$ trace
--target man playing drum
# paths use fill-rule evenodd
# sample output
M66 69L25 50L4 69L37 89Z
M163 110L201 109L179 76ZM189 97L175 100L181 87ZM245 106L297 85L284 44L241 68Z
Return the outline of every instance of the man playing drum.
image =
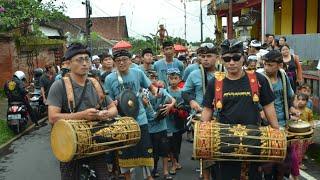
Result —
M126 50L118 50L113 53L115 63L117 70L108 75L105 82L104 86L113 100L117 100L118 96L125 90L129 90L135 94L135 95L139 94L142 88L148 88L154 96L158 97L158 88L152 85L150 81L143 71L137 68L130 68L130 60L131 54ZM153 157L153 151L150 137L148 127L148 122L145 109L143 106L142 99L139 97L138 102L139 109L135 118L138 123L140 127L141 133L141 139L137 145L123 150L119 151L119 165L121 169L121 172L125 174L126 179L131 179L131 171L136 167L143 167L144 177L152 180L151 171L154 164ZM120 99L117 103L121 106Z
M90 54L86 47L79 43L73 44L67 49L64 60L70 60L70 76L65 78L70 80L74 94L74 106L70 106L67 95L70 91L66 89L66 85L64 79L58 80L54 82L50 89L47 101L49 106L48 109L48 115L50 123L53 124L62 119L69 120L104 120L112 118L116 116L118 112L116 106L109 97L101 96L95 86L93 81L88 79L87 76L89 69L91 65L89 56ZM89 169L93 169L97 178L102 180L107 179L106 169L105 154L66 162L60 162L61 180L73 180L78 179L82 176L85 164ZM101 112L96 107L100 107Z
M203 49L200 60L201 65L199 65L199 69L192 71L187 79L187 80L182 91L182 97L185 99L183 100L189 104L190 104L191 110L193 112L198 113L202 111L201 102L202 104L204 93L205 95L205 89L208 82L210 80L214 77L216 59L218 55L218 50L214 47L203 47ZM212 163L210 163L206 161L204 164L203 176L205 180L209 179L210 173L209 169L208 169Z
M286 74L286 72L282 69L283 63L282 54L276 50L272 50L262 57L262 59L264 62L264 69L257 70L257 72L261 72L267 79L274 93L275 97L274 104L278 121L280 127L285 128L287 123L290 118L290 111L296 111L292 106L294 95L294 93L291 87L289 79ZM282 179L285 174L286 176L290 175L290 169L289 162L285 161L284 163L269 163L263 166L264 176L266 180L271 179Z
M272 128L279 128L273 102L274 100L274 96L266 79L261 74L245 72L242 67L244 60L242 42L234 40L226 40L221 44L223 62L227 72L224 79L224 74L218 71L213 79L209 80L205 96L203 102L204 108L202 112L202 121L211 121L213 112L216 110L219 123L230 124L257 125L261 123L258 105L260 103ZM220 180L221 179L227 180L236 179L262 179L261 173L258 169L260 165L259 163L253 163L229 161L224 162L218 161L213 165L212 172L212 178ZM252 88L250 82L255 84L255 88ZM255 83L257 79L258 83Z

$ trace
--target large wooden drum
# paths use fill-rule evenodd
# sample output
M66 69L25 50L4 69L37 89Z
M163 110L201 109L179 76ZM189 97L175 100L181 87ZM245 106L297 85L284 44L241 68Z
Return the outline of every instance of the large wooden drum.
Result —
M230 124L223 124L212 121L208 122L195 122L193 152L194 159L205 159L219 161L252 161L259 162L282 161L285 159L287 147L287 141L285 132L280 130L276 130L269 127L259 127L250 125Z
M101 154L109 151L126 148L132 146L136 145L139 141L141 136L139 124L131 117L122 117L116 119L112 121L97 121L75 120L60 120L54 124L51 133L51 144L52 150L54 154L59 161L66 162L76 159Z

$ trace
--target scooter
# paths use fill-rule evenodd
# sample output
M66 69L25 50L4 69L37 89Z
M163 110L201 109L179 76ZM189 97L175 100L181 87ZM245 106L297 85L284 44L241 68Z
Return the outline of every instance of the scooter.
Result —
M32 94L31 92L30 105L32 107L33 111L37 113L40 118L41 118L45 115L47 111L47 107L46 106L43 102L43 98L40 91L39 91L35 89L35 90Z
M26 107L23 102L12 102L8 105L7 116L7 124L10 129L11 129L17 134L21 132L26 129L29 115Z

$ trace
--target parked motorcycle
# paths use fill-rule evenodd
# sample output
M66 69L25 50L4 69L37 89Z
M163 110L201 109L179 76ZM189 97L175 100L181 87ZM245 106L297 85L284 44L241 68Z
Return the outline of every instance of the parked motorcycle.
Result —
M46 115L47 109L47 108L43 101L43 96L42 96L40 91L36 91L36 89L32 94L31 92L30 105L32 107L33 111L37 113L38 117L40 118L44 117L45 113Z
M29 115L26 107L24 103L22 102L12 102L8 105L7 116L7 123L8 127L12 129L14 132L18 134L19 133L26 129Z

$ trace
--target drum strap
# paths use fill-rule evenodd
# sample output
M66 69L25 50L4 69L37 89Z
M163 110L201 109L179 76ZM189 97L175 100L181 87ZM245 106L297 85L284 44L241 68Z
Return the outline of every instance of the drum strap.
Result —
M97 93L99 97L99 107L100 105L99 109L101 107L103 102L105 99L105 94L101 85L98 81L94 78L89 77L88 79L93 83L93 87L94 86Z
M199 66L201 74L202 79L202 83L203 95L205 94L206 90L207 80L206 71L202 65L200 64Z
M248 77L250 85L252 96L253 101L255 104L259 103L259 86L260 86L258 81L256 75L255 71L246 71L246 73Z
M75 104L73 88L72 84L71 79L70 77L63 77L64 86L66 89L68 104L69 111L72 113L77 112L79 108L85 93L87 88L88 79L86 79L85 85L83 90L81 94L79 102L78 101L77 105Z
M218 71L216 72L215 73L215 93L214 106L218 112L219 111L222 109L223 90L223 81L225 77L225 73L223 72Z
M277 72L280 73L281 80L283 88L284 105L285 116L286 120L289 120L290 119L289 112L289 106L290 106L289 102L288 91L287 77L286 72L282 69L281 69ZM264 76L268 81L271 89L273 92L272 84L270 79L265 73L265 71L264 71L260 74L264 75Z
M226 75L224 72L218 72L220 71L216 72L215 73L215 96L214 103L215 107L218 111L222 109L223 103L222 105L223 95L223 79L224 79ZM252 97L254 103L257 104L259 103L259 90L260 86L255 73L254 71L246 71L246 75L247 75L249 80Z

